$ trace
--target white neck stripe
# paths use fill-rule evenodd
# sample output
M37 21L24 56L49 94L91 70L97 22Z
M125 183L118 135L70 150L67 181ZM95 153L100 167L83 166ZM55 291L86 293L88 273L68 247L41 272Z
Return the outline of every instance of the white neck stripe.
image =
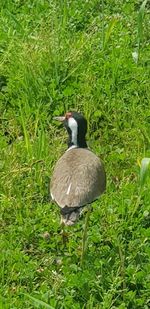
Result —
M68 120L68 127L70 128L71 132L71 140L72 144L77 146L77 140L78 126L77 121L72 117L71 116Z
M67 151L68 151L75 148L79 148L75 145L73 145L66 150Z

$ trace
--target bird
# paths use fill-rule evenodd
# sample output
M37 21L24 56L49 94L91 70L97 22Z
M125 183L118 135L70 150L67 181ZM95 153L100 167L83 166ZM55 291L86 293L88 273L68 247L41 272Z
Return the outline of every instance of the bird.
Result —
M50 189L51 199L59 206L61 215L61 223L66 226L70 226L75 224L78 220L81 214L84 207L98 199L101 195L106 189L106 175L105 171L104 164L100 158L96 155L88 148L86 140L87 126L87 120L81 113L74 111L70 112L67 112L64 116L54 117L55 120L62 122L68 133L68 148L61 157L57 161L52 174L50 185Z

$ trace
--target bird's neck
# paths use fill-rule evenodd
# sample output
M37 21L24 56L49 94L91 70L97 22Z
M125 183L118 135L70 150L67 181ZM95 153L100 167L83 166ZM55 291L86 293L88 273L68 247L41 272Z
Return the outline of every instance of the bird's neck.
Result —
M77 136L77 138L75 138L71 135L69 135L68 145L68 149L77 148L87 148L87 145L85 137L81 136Z

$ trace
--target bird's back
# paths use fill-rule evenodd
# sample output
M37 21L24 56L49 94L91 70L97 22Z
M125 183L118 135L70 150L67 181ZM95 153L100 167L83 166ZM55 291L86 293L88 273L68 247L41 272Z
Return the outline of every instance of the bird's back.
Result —
M106 185L106 179L105 172L103 164L100 160L94 153L87 149L81 148L74 148L66 151L56 164L51 181L50 189L52 198L58 205L62 208L66 206L71 207L79 207L90 203L100 196L104 192Z

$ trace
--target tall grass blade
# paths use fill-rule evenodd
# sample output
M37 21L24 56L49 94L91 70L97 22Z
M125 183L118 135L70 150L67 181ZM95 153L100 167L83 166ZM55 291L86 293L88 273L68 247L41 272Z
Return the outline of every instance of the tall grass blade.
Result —
M144 17L145 9L147 2L147 0L143 1L143 2L140 8L138 15L138 48L140 48L140 45L143 40L143 25Z
M102 47L104 50L104 43L105 39L104 30L104 0L102 0Z
M43 308L52 309L56 309L55 308L40 300L34 297L29 295L30 294L25 294L25 293L23 294L35 303L33 304L37 307L43 306L41 307Z
M20 113L22 126L25 140L25 143L27 151L29 158L31 157L31 145L29 136L28 131L25 124L25 115L23 113L21 106L20 107Z
M145 183L146 179L149 174L150 177L150 158L143 158L141 162L140 177L140 183L142 187Z
M85 224L83 232L82 245L81 261L81 266L83 266L84 262L85 255L87 246L87 234L89 222L90 212L91 214L91 209L89 206L89 210L88 208L85 220Z
M143 25L144 17L145 9L147 1L148 0L144 0L139 10L137 21L138 25L137 34L137 48L133 53L132 51L132 56L135 63L138 64L139 56L139 52L140 46L143 41Z
M118 20L118 18L117 17L113 17L109 25L105 34L104 43L104 48L105 48L109 40L115 26Z

